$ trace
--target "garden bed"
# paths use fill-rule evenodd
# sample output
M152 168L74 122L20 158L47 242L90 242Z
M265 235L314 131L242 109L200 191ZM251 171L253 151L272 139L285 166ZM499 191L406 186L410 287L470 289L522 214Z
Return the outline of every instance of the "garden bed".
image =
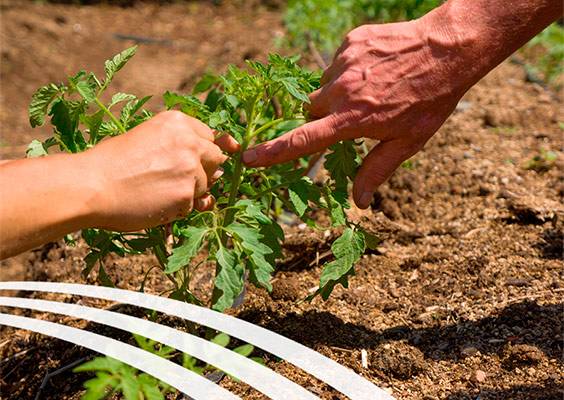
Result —
M249 287L243 306L228 313L289 337L350 368L401 399L561 399L564 394L563 342L564 296L562 249L564 171L562 101L553 93L527 80L523 67L505 61L465 96L456 112L412 161L413 169L401 168L378 192L370 210L351 209L350 216L381 237L379 247L362 257L347 290L339 286L326 303L317 298L312 304L295 305L315 288L332 239L308 227L286 226L285 260L278 264L271 293ZM50 128L30 129L26 108L36 88L50 81L58 82L80 69L100 68L101 62L134 43L126 36L138 36L140 52L114 82L114 90L145 95L167 91L190 92L196 81L208 71L223 72L229 63L243 66L246 59L266 60L274 38L284 34L279 8L259 3L225 1L219 7L207 2L162 4L140 3L128 9L101 4L84 7L4 0L1 5L2 64L1 85L2 160L22 157L30 140L51 136ZM29 352L2 364L2 399L34 399L46 374L88 356L91 352L51 338L3 327L0 337L0 360L30 348ZM1 262L1 280L29 280L85 283L80 273L87 250L83 242L70 249L61 241ZM149 255L109 259L106 272L117 287L138 291L143 275L155 262ZM79 399L86 376L67 371L53 377L41 391L41 399ZM257 351L271 368L326 399L340 398L335 391L289 364ZM66 317L10 310L9 312L65 323L130 341L130 335ZM193 281L195 293L205 299L210 296L213 267L209 264ZM246 400L264 398L246 385L224 378L220 384ZM157 294L167 284L156 273L147 280L146 291ZM542 150L555 152L557 160L530 164ZM146 107L155 112L164 109L164 103L156 96ZM113 305L83 298L80 304L104 307ZM140 310L114 305L119 310L136 315ZM161 316L161 322L180 327L177 321ZM33 294L37 298L64 299L57 295ZM361 350L367 350L367 369L361 363ZM86 282L96 284L94 274ZM67 302L79 301L68 295Z

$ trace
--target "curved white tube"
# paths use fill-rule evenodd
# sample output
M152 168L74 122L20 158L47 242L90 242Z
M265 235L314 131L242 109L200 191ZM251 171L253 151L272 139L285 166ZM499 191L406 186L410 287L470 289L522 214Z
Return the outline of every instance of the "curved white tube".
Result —
M319 398L297 384L258 363L206 340L187 333L148 321L115 312L77 305L50 301L12 297L0 297L0 306L5 306L31 309L61 314L92 321L141 335L173 347L206 362L243 381L275 400L300 399L317 399Z
M31 318L4 314L0 313L0 324L28 330L50 336L79 345L104 354L137 368L174 387L197 400L222 399L228 400L241 399L225 389L196 374L191 371L158 356L122 342L86 331L54 323Z
M265 350L293 364L326 383L354 400L395 400L392 396L347 368L326 357L304 346L276 333L242 320L201 307L153 295L113 288L76 284L44 282L13 282L0 282L0 289L57 292L103 299L145 307L192 321L226 333Z

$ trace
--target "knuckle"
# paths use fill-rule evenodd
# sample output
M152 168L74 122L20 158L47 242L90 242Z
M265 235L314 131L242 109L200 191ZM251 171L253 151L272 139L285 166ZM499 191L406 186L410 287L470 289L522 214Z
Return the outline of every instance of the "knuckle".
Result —
M166 120L171 123L178 123L184 120L186 116L186 115L179 111L175 110L168 110L161 113Z
M333 85L333 89L340 93L348 93L351 89L355 83L359 82L359 79L356 74L350 71L345 71L338 77L334 80Z
M306 151L311 147L311 139L308 131L302 129L294 132L291 136L289 142L289 147L293 149L298 149Z
M183 172L185 174L192 174L196 171L201 167L200 159L195 157L193 155L186 157L182 157L179 161L179 170Z

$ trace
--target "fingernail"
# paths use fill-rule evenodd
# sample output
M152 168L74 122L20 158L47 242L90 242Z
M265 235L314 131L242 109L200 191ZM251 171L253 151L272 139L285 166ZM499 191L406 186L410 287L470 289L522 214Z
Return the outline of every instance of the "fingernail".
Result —
M213 174L211 177L211 181L216 181L223 175L224 171L224 169L220 167L218 167L218 168Z
M255 150L251 149L244 152L243 151L242 158L243 162L246 164L252 164L257 161L258 158Z
M373 197L373 193L371 192L364 192L360 198L359 203L359 207L365 209L363 208L368 208L370 205Z

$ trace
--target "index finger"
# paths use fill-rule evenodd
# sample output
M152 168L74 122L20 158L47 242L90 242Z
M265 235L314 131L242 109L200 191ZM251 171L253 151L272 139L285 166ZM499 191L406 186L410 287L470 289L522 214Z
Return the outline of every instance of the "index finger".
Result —
M320 151L340 141L336 122L334 117L330 115L324 118L307 123L295 129L276 139L258 145L244 152L242 156L243 162L248 166L254 167L265 166L269 166L294 160Z

